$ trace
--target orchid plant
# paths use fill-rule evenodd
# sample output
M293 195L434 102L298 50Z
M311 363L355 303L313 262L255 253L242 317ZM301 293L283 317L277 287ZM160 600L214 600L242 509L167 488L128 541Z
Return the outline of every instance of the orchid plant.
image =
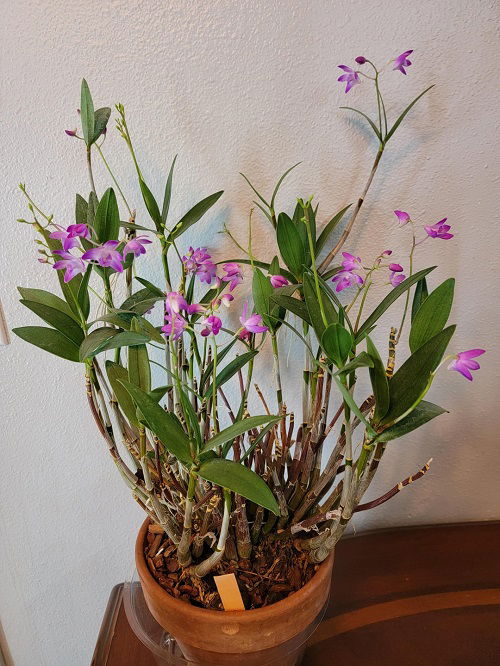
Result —
M116 105L118 131L128 146L149 220L138 222L103 151L111 108L95 108L86 80L81 85L81 130L65 130L83 147L89 175L90 195L76 195L75 220L70 226L58 224L35 203L22 184L32 218L28 222L38 234L39 260L56 270L62 297L40 289L20 287L21 302L48 325L13 329L21 338L64 359L83 364L89 408L116 466L140 506L176 546L179 564L205 577L223 557L251 558L254 545L267 538L290 539L316 563L327 558L355 512L377 507L427 471L429 463L377 499L361 503L389 443L413 431L446 411L424 399L440 367L446 362L470 381L482 348L445 355L456 326L448 324L455 282L451 277L429 291L427 280L434 268L414 269L421 244L453 239L447 219L420 226L409 212L395 209L396 220L409 234L409 258L394 261L391 250L380 250L375 259L366 261L344 249L387 145L410 110L432 85L416 97L391 124L379 84L392 70L406 75L412 51L405 51L382 70L365 57L355 58L356 68L340 65L346 94L364 81L375 89L376 117L346 106L367 122L379 146L365 187L356 204L344 206L319 229L317 208L311 199L299 199L289 213L276 210L278 190L291 168L281 177L268 200L245 178L256 196L255 205L268 221L276 240L276 255L269 263L256 256L251 240L252 214L246 248L225 228L241 255L216 264L206 247L186 247L183 236L221 199L222 191L204 198L173 224L170 219L175 158L169 171L161 205L144 180L122 105ZM281 373L283 331L296 337L304 355L293 369L302 385L302 414L298 420L288 409ZM382 316L400 298L404 303L402 319L388 334L388 360L370 337ZM254 382L254 359L269 343L274 361L273 390L268 396ZM159 244L164 281L159 286L138 275L154 243ZM102 160L113 186L100 193L94 183L93 160ZM405 331L410 354L396 371L396 352ZM236 303L243 280L251 279L253 302ZM387 284L382 301L369 306L372 284ZM254 389L262 406L261 413L249 415L249 396ZM357 378L365 374L372 389L361 396ZM238 310L238 316L224 316L227 307ZM152 383L161 373L163 381Z

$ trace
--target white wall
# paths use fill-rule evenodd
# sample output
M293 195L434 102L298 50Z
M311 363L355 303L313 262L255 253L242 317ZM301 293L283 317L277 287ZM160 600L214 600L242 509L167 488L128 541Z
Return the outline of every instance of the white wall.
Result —
M472 386L455 373L441 373L431 397L453 411L421 431L391 445L372 495L385 490L434 456L434 465L427 477L378 510L355 518L356 529L418 523L499 518L498 411L498 258L498 167L493 146L500 98L496 88L498 18L493 1L480 1L314 0L310 2L249 0L204 2L57 0L20 0L2 3L2 158L0 165L2 228L2 297L10 326L33 323L34 318L17 303L16 284L56 289L53 271L36 263L30 228L14 223L26 211L16 183L25 181L34 197L63 224L71 223L75 191L88 191L80 143L66 137L62 129L75 126L81 76L87 77L98 105L124 102L145 174L156 193L162 189L167 166L175 153L179 153L174 202L177 215L206 194L224 187L224 198L197 233L185 241L230 247L216 232L226 219L241 239L252 196L237 173L242 170L267 192L284 168L303 159L283 189L282 206L289 207L296 196L317 195L322 219L359 195L374 151L363 132L338 106L345 103L374 108L366 84L345 95L337 82L337 65L364 53L380 64L408 48L416 49L408 76L389 72L383 81L392 115L432 81L438 87L420 103L388 150L349 247L369 258L389 246L401 257L408 236L395 228L391 211L399 206L429 223L448 216L456 236L452 241L427 242L418 254L420 266L439 263L434 282L456 274L460 281L452 320L461 323L454 342L457 350L484 346L488 351ZM88 664L111 587L131 571L133 538L142 516L124 488L86 410L80 367L39 352L16 338L10 347L0 348L2 399L1 517L2 523L2 622L17 666L81 666ZM106 143L108 157L119 169L124 186L143 216L130 162L121 139L112 131ZM258 246L272 253L267 226L259 222ZM98 188L108 186L104 172L98 168ZM399 321L395 311L386 321L387 325ZM147 269L154 278L157 270L146 260Z

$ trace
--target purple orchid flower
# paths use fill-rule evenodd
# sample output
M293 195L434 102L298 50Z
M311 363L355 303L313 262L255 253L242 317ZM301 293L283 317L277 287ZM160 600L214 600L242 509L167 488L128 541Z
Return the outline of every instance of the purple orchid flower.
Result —
M165 334L168 337L172 336L174 341L181 337L188 324L187 322L181 315L174 313L165 317L165 321L167 322L161 329Z
M84 238L88 240L92 237L86 224L81 223L68 226L66 230L59 227L59 230L51 233L50 237L61 241L64 250L67 251L79 245L78 237Z
M359 56L355 58L355 62L361 65L365 64L367 61L367 59L366 58L362 56Z
M275 288L278 288L289 285L289 281L284 277L280 275L271 275L270 278L271 285Z
M456 370L471 382L473 378L470 370L476 370L480 368L479 363L473 359L485 353L485 350L481 349L473 349L458 353L448 367L448 369Z
M119 241L114 240L110 240L98 247L92 248L83 254L82 259L97 263L103 267L109 267L118 272L123 272L123 256L115 249L119 245Z
M347 252L342 252L342 256L344 257L344 261L342 262L342 266L345 271L352 271L361 268L361 258L353 255Z
M347 288L356 284L362 285L364 282L362 277L356 273L352 271L346 270L342 270L334 275L331 281L337 283L335 291L338 293Z
M401 272L404 270L402 266L399 264L395 263L391 263L390 265L389 263L389 270L393 272Z
M205 328L201 331L201 335L205 337L211 334L217 335L222 327L222 323L221 319L217 316L212 314L204 319L201 323Z
M447 218L443 218L443 219L431 226L427 225L424 227L429 237L435 238L446 239L451 239L454 235L449 233L450 225L446 224Z
M408 57L413 51L412 49L404 52L397 57L394 61L395 65L392 70L398 70L402 72L405 76L407 73L404 67L408 67L412 64Z
M199 314L205 312L206 308L200 304L188 304L185 309L187 314L190 315L195 314Z
M395 210L394 213L397 216L400 226L403 226L410 222L410 215L406 212L399 210Z
M181 310L186 310L188 306L186 301L184 297L181 293L177 292L170 292L166 294L165 304L165 308L168 314L179 314Z
M236 262L231 262L223 265L223 270L225 271L226 275L222 277L222 282L229 282L229 290L233 291L237 285L243 281L243 276L241 271L241 267Z
M345 93L348 93L353 87L361 82L359 76L357 72L351 68L345 65L339 65L338 67L346 73L342 75L338 78L338 82L346 82L346 86Z
M196 274L200 279L200 281L210 284L216 275L216 266L211 260L211 255L208 254L206 248L197 248L196 250L190 247L186 255L182 257L182 261L187 272Z
M82 258L76 257L68 252L63 250L56 250L53 252L63 258L54 263L53 268L57 270L65 270L64 280L65 284L78 274L85 272L86 266Z
M393 287L396 287L403 282L406 278L406 276L402 273L391 272L389 279L390 282Z
M212 308L217 309L220 305L224 305L227 309L230 305L230 303L234 300L234 296L230 293L226 293L212 301Z
M252 333L263 333L268 331L268 327L263 325L261 315L254 313L250 315L248 313L248 303L245 301L243 308L242 313L239 319L242 326L239 336L242 339L248 338Z
M123 257L125 258L128 253L133 253L136 258L141 254L145 254L147 249L143 246L153 242L145 236L143 234L142 236L138 236L128 241L123 249Z

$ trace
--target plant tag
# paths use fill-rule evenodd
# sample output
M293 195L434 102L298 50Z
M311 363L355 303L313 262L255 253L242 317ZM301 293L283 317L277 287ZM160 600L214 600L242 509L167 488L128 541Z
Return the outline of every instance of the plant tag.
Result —
M224 575L214 576L214 580L221 599L225 611L240 611L245 609L239 588L234 573Z

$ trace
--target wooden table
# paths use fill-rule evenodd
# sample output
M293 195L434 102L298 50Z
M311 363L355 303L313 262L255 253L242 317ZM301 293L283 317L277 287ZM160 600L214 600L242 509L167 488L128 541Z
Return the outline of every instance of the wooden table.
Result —
M479 666L500 664L500 523L489 522L398 529L368 533L342 540L337 548L333 575L332 598L324 620L311 640L302 666ZM123 585L117 585L112 591L95 650L92 666L157 666L153 656L138 640L128 625L122 602Z

